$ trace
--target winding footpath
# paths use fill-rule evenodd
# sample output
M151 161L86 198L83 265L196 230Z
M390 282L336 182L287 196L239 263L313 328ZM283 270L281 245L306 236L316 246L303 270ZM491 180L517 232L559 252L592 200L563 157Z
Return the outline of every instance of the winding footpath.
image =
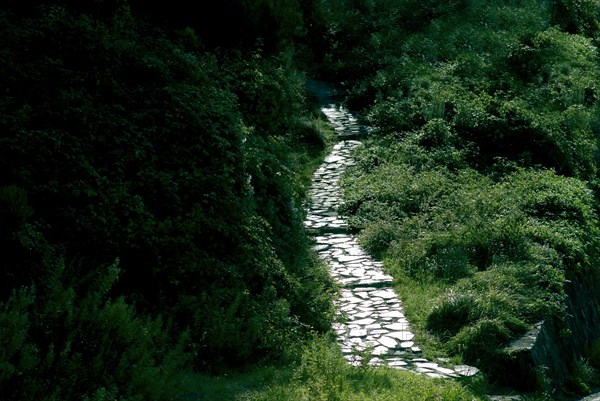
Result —
M333 327L345 358L353 365L366 364L376 366L388 366L400 369L407 369L433 377L445 378L474 375L478 372L476 368L464 365L445 367L421 357L421 350L415 343L413 334L403 312L402 304L392 287L393 278L383 272L383 263L372 259L359 245L356 238L348 233L347 220L337 212L341 197L339 181L346 167L352 165L354 150L362 144L358 139L367 133L367 128L358 124L357 120L350 112L339 105L330 86L309 81L309 87L319 99L322 111L334 128L340 142L336 144L314 175L309 193L309 202L305 227L315 240L314 249L330 267L331 275L341 288L341 293L335 304L338 318Z

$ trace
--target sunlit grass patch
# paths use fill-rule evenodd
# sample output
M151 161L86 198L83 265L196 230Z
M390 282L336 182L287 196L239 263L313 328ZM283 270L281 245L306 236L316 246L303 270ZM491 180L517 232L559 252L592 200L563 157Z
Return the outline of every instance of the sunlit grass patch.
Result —
M460 401L481 399L464 386L452 380L444 379L433 379L411 372L379 367L353 367L345 362L338 347L327 340L317 339L309 344L304 351L300 365L294 369L292 376L285 376L283 380L277 381L263 390L255 392L248 400L257 401L280 401L284 400L295 401L316 401L320 400L335 401L412 401L435 400Z
M425 401L429 400L460 401L482 400L481 396L467 385L452 379L434 379L412 372L382 367L352 366L345 361L338 346L329 339L317 337L306 344L298 363L289 366L260 368L250 372L216 376L190 374L181 377L181 400L242 401Z

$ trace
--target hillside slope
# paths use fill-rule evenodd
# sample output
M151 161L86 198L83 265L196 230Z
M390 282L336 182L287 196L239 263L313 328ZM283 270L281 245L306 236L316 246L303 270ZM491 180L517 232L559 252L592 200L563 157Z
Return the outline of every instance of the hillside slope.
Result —
M256 32L243 37L253 43L209 43L186 24L185 8L170 16L126 2L94 2L45 1L36 7L29 2L12 2L0 12L0 172L0 205L2 250L0 297L0 391L3 399L170 399L176 391L170 377L188 369L216 372L225 367L239 368L262 361L280 361L291 353L288 346L310 333L329 330L331 310L331 283L324 268L309 251L302 225L302 201L313 161L318 159L325 145L319 118L305 96L302 77L292 65L290 51L279 33L271 32L275 41L261 44ZM260 9L259 21L244 21L251 27L279 10Z
M584 392L599 381L597 371L582 381L571 376L554 377L560 372L552 366L539 366L531 378L506 367L515 357L505 347L542 321L554 327L556 341L565 351L578 340L580 346L562 355L563 363L576 371L598 369L598 322L591 321L590 337L577 340L571 322L580 309L569 309L568 292L578 291L570 283L587 283L592 311L598 306L598 158L599 106L597 88L599 65L596 37L599 31L598 4L595 0L535 2L382 0L367 2L351 2L343 9L326 0L319 9L324 26L321 39L330 45L320 61L324 75L346 84L349 106L362 109L374 131L370 141L358 152L358 164L348 172L344 182L345 210L355 230L360 231L363 245L376 255L381 256L409 306L423 338L443 352L484 369L494 380L511 386Z

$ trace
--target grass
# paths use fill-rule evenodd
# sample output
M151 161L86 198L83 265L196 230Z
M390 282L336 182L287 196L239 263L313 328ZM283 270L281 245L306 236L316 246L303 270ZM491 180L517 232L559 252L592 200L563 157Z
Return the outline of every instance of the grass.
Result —
M305 197L312 180L313 174L318 168L322 162L323 158L330 152L336 142L335 133L332 127L328 122L325 116L316 111L318 105L313 105L315 116L303 121L304 129L304 135L310 137L312 142L311 147L307 148L304 142L300 140L292 146L293 150L289 154L290 163L298 173L296 178L299 182L299 186L304 193L298 194Z
M288 370L280 371L274 367L265 367L261 368L256 368L250 371L241 373L240 372L224 373L217 375L211 375L188 372L183 373L174 380L179 383L178 388L180 392L176 396L176 400L213 401L217 401L250 400L252 395L261 392L274 382L280 380Z
M448 357L447 352L438 340L427 332L426 327L427 318L434 307L437 299L445 294L449 286L446 282L432 279L427 277L415 278L399 273L394 273L395 278L394 287L399 296L402 301L404 313L411 325L411 330L415 335L415 339L418 345L422 348L425 358L435 359L442 357ZM452 363L459 364L463 362L459 359L454 359Z
M305 346L299 362L293 366L261 368L247 373L216 377L190 374L182 378L182 394L187 394L188 398L182 397L183 400L246 401L424 401L430 400L459 401L484 400L483 396L474 391L469 381L462 382L445 379L433 379L411 372L388 368L360 367L352 367L344 360L338 347L328 339L319 337L312 340Z

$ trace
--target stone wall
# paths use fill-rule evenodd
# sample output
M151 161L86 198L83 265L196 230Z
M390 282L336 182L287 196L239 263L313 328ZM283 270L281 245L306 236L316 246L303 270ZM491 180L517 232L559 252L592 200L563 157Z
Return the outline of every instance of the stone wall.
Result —
M507 363L505 381L512 386L526 390L538 388L554 391L558 391L562 388L574 361L583 356L587 347L600 338L600 282L598 275L588 274L572 278L570 282L565 285L568 296L566 303L567 317L564 321L556 319L542 322L520 339L512 343L506 348Z

